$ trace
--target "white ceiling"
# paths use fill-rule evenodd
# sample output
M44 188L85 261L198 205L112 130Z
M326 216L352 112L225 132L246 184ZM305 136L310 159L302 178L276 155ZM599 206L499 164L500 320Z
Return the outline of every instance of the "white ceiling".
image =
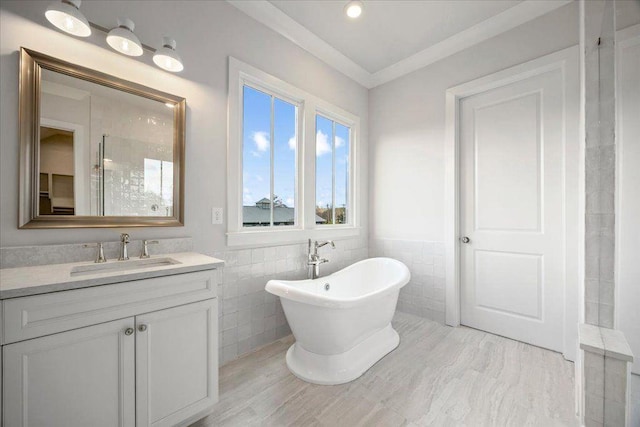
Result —
M343 10L348 1L334 0L269 0L273 5L369 72L374 73L429 47L518 4L523 0L481 0L389 1L365 1L362 15L356 19L351 19L346 16Z
M349 0L226 0L232 5L274 30L364 86L370 88L402 76L490 38L565 5L573 0L364 0L363 14L358 19L349 19L342 10Z

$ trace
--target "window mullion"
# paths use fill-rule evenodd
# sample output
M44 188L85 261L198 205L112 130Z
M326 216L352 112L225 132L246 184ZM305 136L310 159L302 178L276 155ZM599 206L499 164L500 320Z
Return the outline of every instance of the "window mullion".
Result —
M336 143L335 145L336 137L336 130L335 121L332 121L332 221L335 226L336 222L335 198L335 186L336 164Z
M270 201L271 199L270 208L270 227L274 226L274 164L274 120L275 114L274 110L275 104L275 98L272 94L271 99L271 106L270 129L270 137L269 141L270 151Z

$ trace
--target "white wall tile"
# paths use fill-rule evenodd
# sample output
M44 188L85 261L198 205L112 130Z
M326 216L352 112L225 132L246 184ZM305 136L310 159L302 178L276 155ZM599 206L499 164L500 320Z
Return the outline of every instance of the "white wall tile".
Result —
M294 280L306 278L307 272L307 244L295 244L282 246L251 249L229 250L218 255L227 262L224 271L224 283L219 292L222 316L221 321L220 352L220 364L225 363L291 333L278 297L268 293L264 289L268 280L276 278ZM338 270L367 257L369 252L367 238L355 238L336 241L336 250L325 247L320 249L321 256L331 261L321 266L321 273L325 275Z

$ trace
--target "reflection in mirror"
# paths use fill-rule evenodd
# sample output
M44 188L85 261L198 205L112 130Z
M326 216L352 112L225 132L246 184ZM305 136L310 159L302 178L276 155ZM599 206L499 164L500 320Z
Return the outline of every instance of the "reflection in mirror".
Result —
M49 70L43 69L41 74L39 172L40 178L38 215L117 216L174 216L173 190L174 134L173 105L150 99Z
M74 215L75 210L74 183L74 160L73 155L74 133L70 131L51 127L40 126L40 168L39 215Z
M186 125L186 99L22 48L20 54L20 193L19 228L133 227L156 226L182 226L184 216L184 156Z

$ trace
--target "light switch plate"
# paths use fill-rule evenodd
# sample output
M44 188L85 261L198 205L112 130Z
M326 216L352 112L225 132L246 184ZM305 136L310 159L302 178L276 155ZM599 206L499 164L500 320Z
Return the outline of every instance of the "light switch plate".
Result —
M212 207L212 224L216 225L223 224L223 208Z

